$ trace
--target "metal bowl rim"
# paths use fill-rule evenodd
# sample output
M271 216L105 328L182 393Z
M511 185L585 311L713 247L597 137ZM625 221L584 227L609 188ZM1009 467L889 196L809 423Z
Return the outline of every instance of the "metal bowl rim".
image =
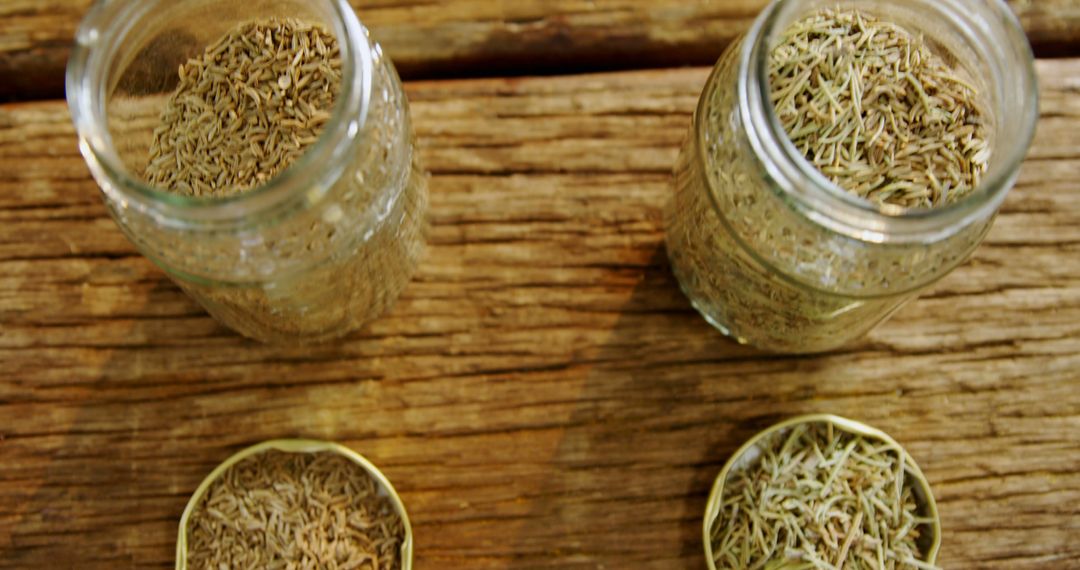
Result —
M202 482L190 498L180 520L177 543L175 570L187 570L187 527L191 514L210 486L226 471L238 462L255 455L273 450L289 453L315 453L328 452L342 456L362 467L386 492L402 520L405 535L401 548L402 570L412 570L413 552L413 537L410 520L402 500L387 477L366 457L343 445L332 442L308 439L278 439L263 442L238 451L216 467Z

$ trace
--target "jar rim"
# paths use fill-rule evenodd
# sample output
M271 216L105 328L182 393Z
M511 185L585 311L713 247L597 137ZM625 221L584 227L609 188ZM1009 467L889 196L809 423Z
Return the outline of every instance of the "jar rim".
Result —
M862 241L874 243L926 243L946 239L977 220L989 218L1002 203L1016 179L1034 136L1038 115L1038 89L1033 54L1019 20L1003 0L978 0L999 25L981 26L976 30L957 21L971 34L982 34L974 40L989 45L998 45L1021 69L1019 74L1002 79L1015 82L1012 88L1027 96L1018 102L1007 97L1001 104L1022 107L1012 117L1019 122L1020 136L998 141L989 171L970 195L955 203L936 208L905 208L893 205L878 205L849 193L831 181L799 152L784 129L771 103L769 77L769 43L785 20L800 9L798 0L774 0L759 16L743 40L738 58L738 112L754 155L780 195L815 223L837 233ZM938 0L937 5L953 14L990 21L987 13L970 14L970 6L961 10L957 0ZM699 160L708 165L705 120L696 124ZM705 89L706 94L712 91L718 78L715 69ZM697 116L704 117L709 98L704 95ZM716 193L714 177L707 176L710 193Z
M104 192L125 207L135 207L167 225L189 226L210 223L232 222L266 214L298 198L316 203L343 172L344 159L364 127L370 105L374 59L368 33L347 0L314 0L308 6L326 11L331 29L338 39L342 68L342 85L324 130L296 161L277 175L248 191L235 195L204 197L186 196L157 188L141 179L125 166L116 151L108 128L106 109L109 61L116 56L122 40L161 2L130 1L96 2L80 24L66 71L66 90L69 109L79 137L80 150ZM173 0L164 0L174 8Z

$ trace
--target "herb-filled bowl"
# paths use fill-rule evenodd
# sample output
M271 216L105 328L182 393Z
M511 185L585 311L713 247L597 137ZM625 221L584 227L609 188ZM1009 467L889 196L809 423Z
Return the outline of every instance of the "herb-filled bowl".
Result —
M413 540L410 522L403 502L388 479L369 460L343 445L322 441L293 439L268 441L240 451L215 468L193 494L181 518L177 542L176 569L219 568L354 568L358 570L412 570Z
M797 417L775 425L755 435L732 455L715 481L706 508L703 528L704 546L709 570L756 568L771 570L795 570L842 567L849 570L867 568L934 569L941 542L940 518L929 483L911 456L888 434L864 424L837 416L821 414Z

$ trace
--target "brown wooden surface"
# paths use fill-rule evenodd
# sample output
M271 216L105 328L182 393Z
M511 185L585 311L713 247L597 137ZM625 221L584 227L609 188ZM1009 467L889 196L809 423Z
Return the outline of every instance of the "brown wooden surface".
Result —
M747 27L768 0L437 0L351 0L363 21L370 26L406 78L524 75L544 71L563 73L574 70L676 66L691 64L711 65L728 42ZM63 72L76 26L93 0L0 0L0 99L60 98L63 93ZM1080 55L1080 0L1010 0L1039 55Z
M0 107L0 568L169 568L178 519L190 493L216 464L243 446L269 438L300 436L341 440L378 463L400 490L414 520L418 569L699 569L704 565L699 528L708 487L730 452L754 432L781 418L808 412L835 412L880 426L907 446L932 481L944 520L943 562L948 569L1080 569L1080 171L1080 60L1042 61L1043 115L1033 152L992 233L975 258L860 344L826 357L767 357L725 341L689 308L665 266L660 221L671 165L707 72L706 68L549 78L428 82L408 85L420 141L432 175L432 245L420 272L392 314L338 345L301 349L268 348L244 341L218 326L127 243L105 212L79 155L64 104L53 101Z

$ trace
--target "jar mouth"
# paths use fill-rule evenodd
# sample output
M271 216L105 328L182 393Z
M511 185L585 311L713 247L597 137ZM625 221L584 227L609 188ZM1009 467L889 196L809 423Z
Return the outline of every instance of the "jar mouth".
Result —
M1033 54L1019 21L1003 0L935 0L936 17L940 17L952 31L959 32L993 71L988 83L995 92L988 102L992 104L1000 133L1002 120L1010 123L1010 137L996 136L990 168L971 194L953 204L932 208L909 208L888 204L879 205L854 195L835 184L800 153L784 129L771 102L769 58L773 41L794 19L806 14L805 2L776 0L760 15L749 32L739 55L739 112L755 155L779 192L812 221L842 235L873 243L903 243L932 242L950 237L974 221L987 218L1000 206L1016 179L1033 138L1038 117L1038 89ZM822 8L845 8L833 2L819 2ZM850 7L862 10L862 5L854 2ZM962 6L965 2L981 7Z
M233 222L266 213L299 199L311 203L317 202L343 173L344 156L349 153L365 124L370 103L374 56L365 28L346 0L317 0L309 3L310 7L325 13L327 26L338 39L342 70L342 83L324 130L296 161L271 179L242 193L223 196L196 197L178 194L150 185L125 165L117 152L108 124L106 105L110 95L109 63L119 56L123 41L163 3L171 8L180 6L173 0L153 1L116 1L95 3L78 28L74 47L66 71L67 102L80 140L80 150L103 191L123 207L134 207L152 216L164 225L190 226L218 222Z

